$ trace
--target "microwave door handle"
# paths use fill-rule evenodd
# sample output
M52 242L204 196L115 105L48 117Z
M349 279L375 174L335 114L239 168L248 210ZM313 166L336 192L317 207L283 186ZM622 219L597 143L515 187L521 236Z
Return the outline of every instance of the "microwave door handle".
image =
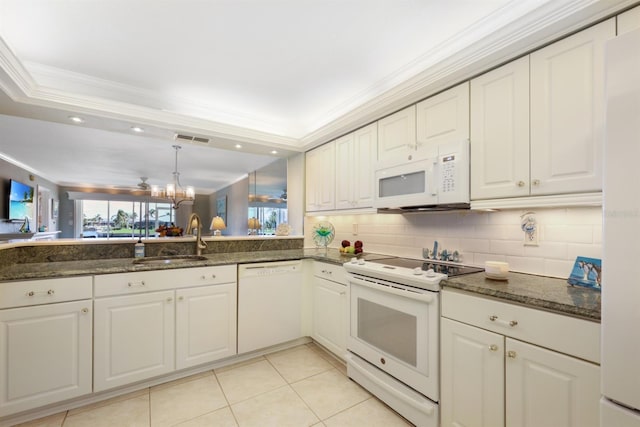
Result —
M429 172L428 170L429 180L428 185L430 194L434 197L438 195L437 188L438 188L437 179L437 168L438 162L436 158L434 161L430 163Z

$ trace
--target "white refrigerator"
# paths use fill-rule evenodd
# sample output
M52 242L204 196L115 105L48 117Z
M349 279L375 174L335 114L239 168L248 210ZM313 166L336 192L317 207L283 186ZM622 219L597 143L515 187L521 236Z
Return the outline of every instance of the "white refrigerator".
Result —
M602 294L601 427L640 427L640 29L617 37L608 42L606 48L607 116L605 134L604 176Z

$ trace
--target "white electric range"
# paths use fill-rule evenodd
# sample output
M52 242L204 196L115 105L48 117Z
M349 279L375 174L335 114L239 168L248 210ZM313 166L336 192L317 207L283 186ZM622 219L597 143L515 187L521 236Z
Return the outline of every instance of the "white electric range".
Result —
M370 260L354 259L344 265L349 277L349 325L347 365L349 377L370 391L414 424L421 426L439 426L438 404L439 396L439 300L440 281L451 277L484 271L479 268L443 262L390 257Z

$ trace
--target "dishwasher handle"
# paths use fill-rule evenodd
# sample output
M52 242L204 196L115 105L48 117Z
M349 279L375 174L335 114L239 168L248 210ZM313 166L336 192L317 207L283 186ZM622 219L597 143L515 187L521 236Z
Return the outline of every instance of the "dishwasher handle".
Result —
M240 265L238 273L240 278L257 277L292 273L301 272L301 265L299 261L295 261L293 262L267 263L251 265Z

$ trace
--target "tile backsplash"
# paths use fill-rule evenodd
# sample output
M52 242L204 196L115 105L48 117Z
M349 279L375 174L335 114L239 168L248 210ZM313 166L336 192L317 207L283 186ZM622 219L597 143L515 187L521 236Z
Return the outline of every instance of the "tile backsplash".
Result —
M521 227L521 216L530 210L509 210L493 212L467 211L422 213L416 214L376 214L321 216L305 216L305 247L315 247L312 237L313 224L320 221L329 221L335 226L336 236L330 247L338 248L342 239L363 241L365 252L378 253L422 259L422 248L433 248L434 241L438 241L439 250L457 251L461 253L463 263L472 265L483 266L486 260L507 261L511 271L562 278L568 278L577 255L602 259L602 207L583 207L576 208L538 209L534 211L538 229L538 246L525 246L525 233Z

